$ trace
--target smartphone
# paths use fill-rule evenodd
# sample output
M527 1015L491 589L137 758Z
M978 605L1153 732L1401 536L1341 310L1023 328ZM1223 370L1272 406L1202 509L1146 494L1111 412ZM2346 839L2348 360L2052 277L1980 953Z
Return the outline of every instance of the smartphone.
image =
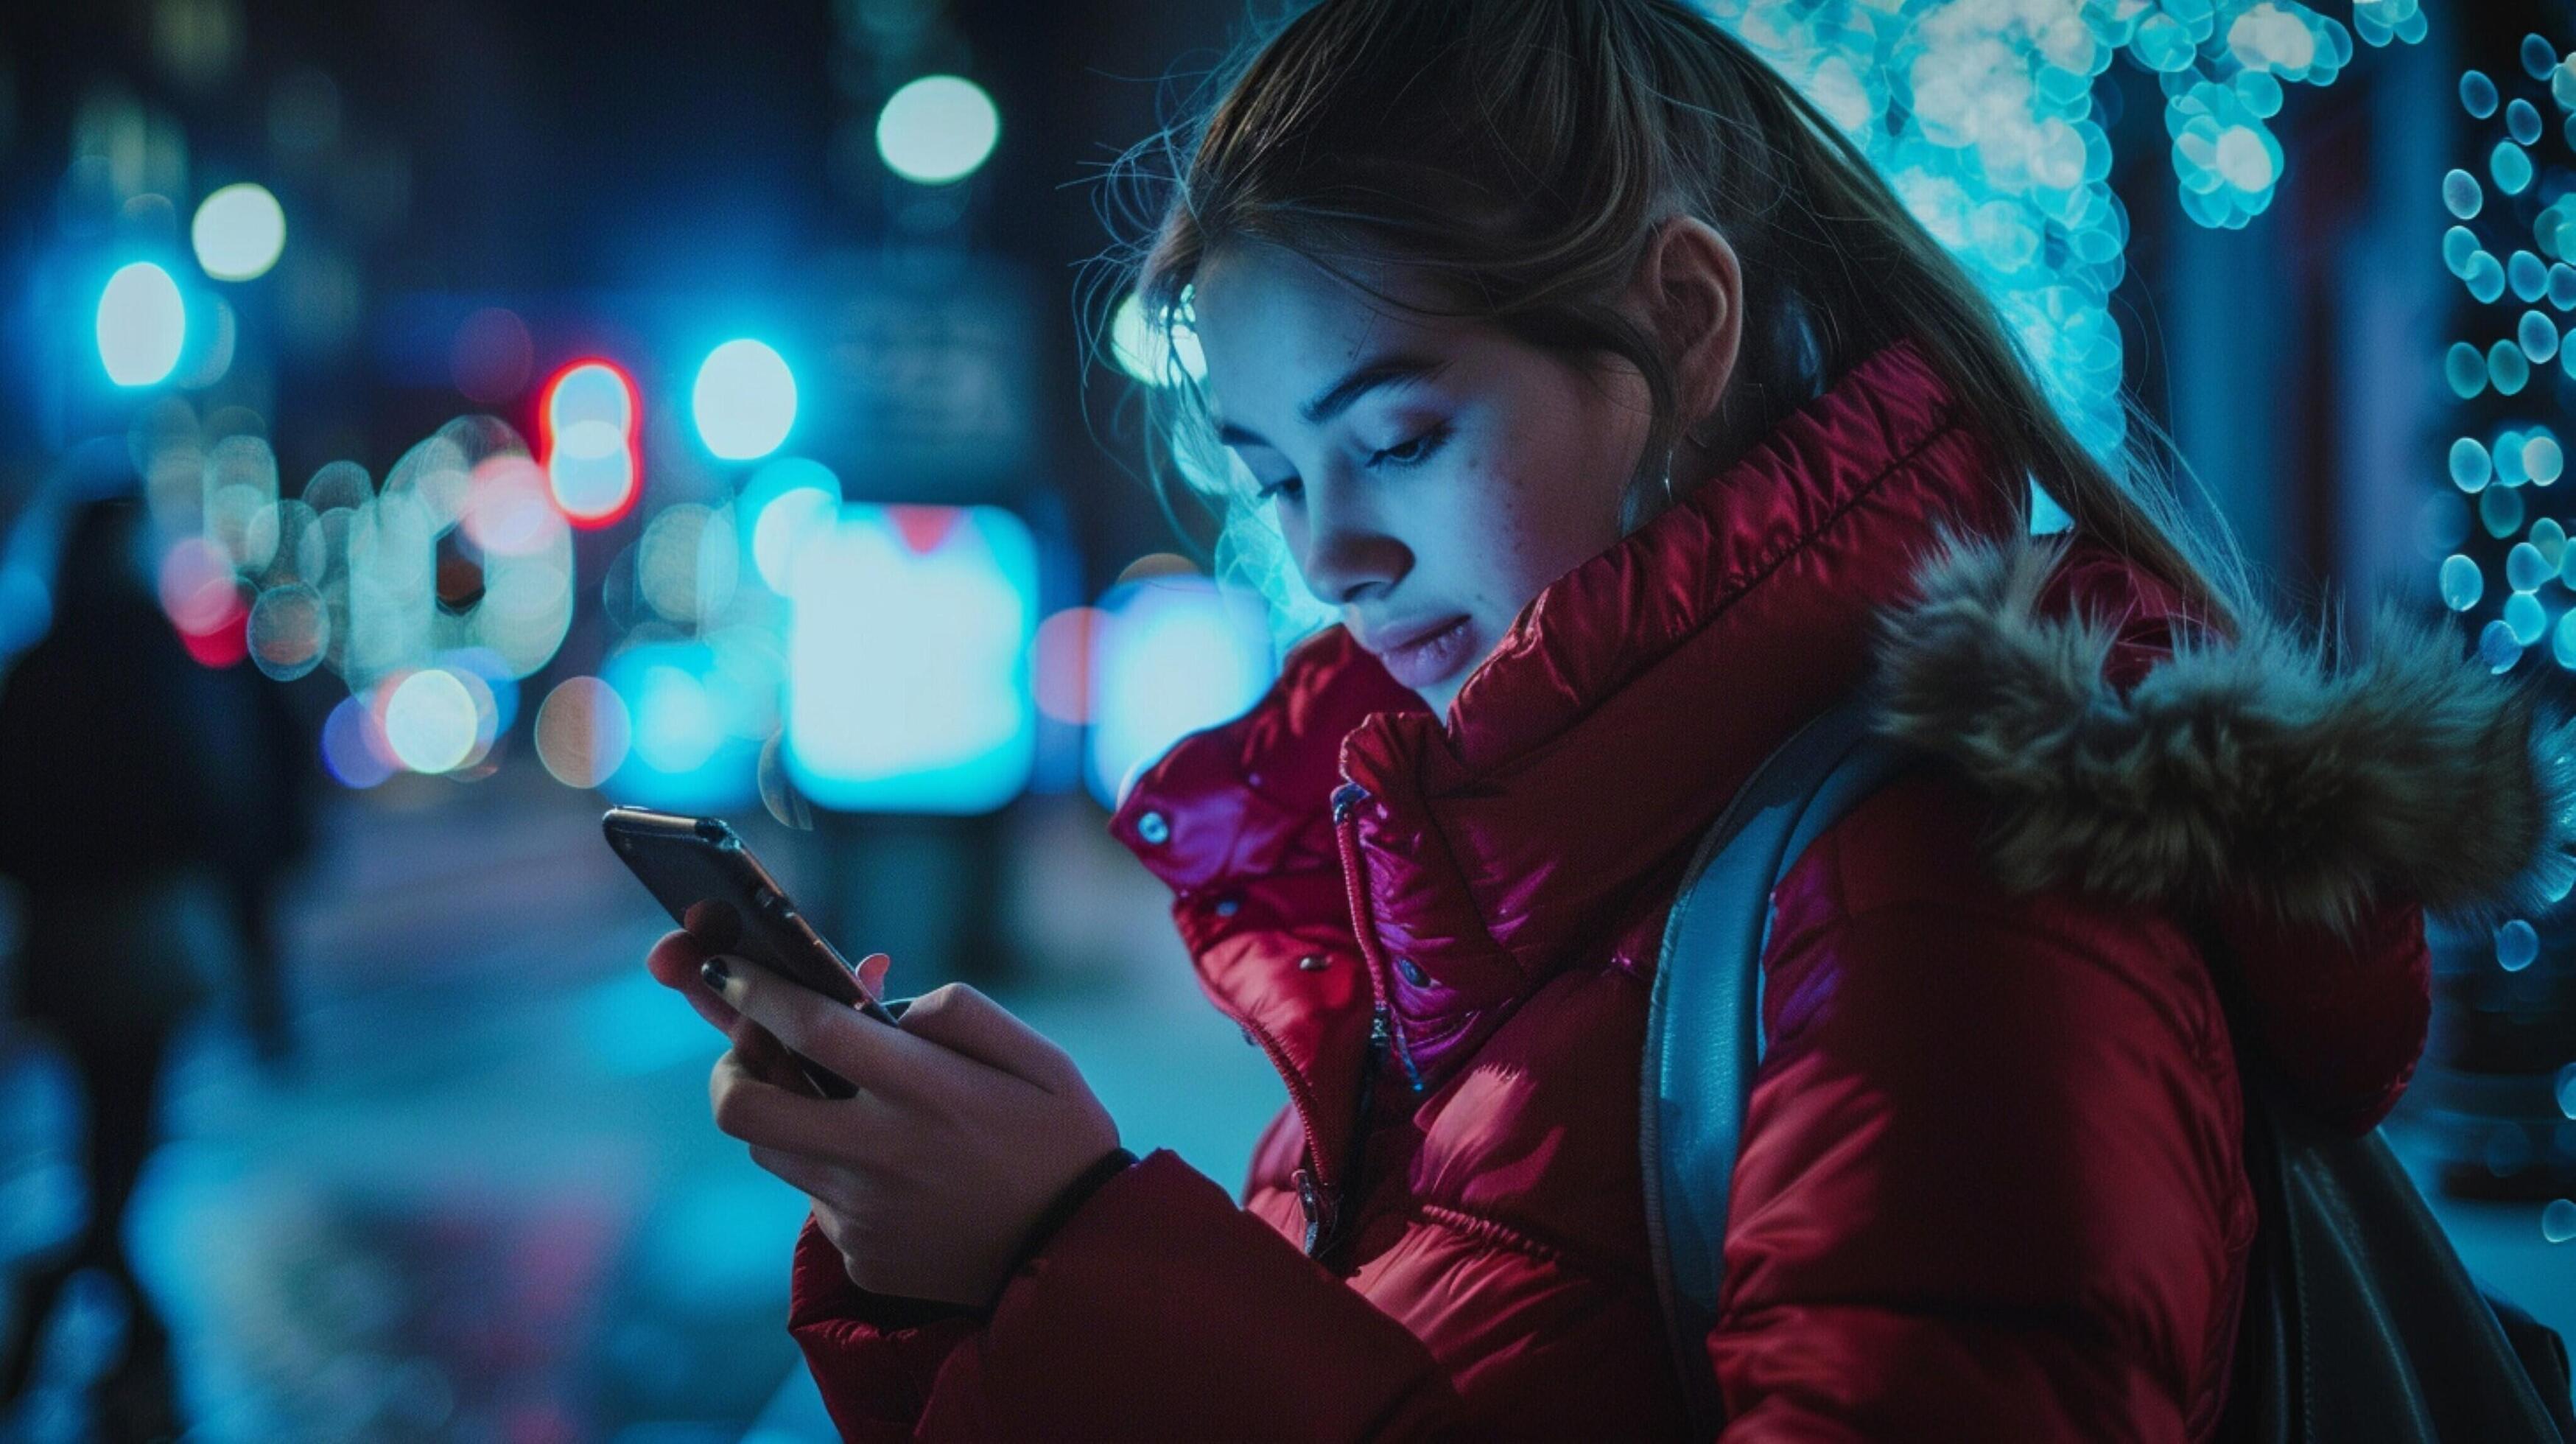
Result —
M862 989L853 966L804 919L779 884L725 821L621 807L609 809L601 822L608 842L676 923L712 949L743 958L786 979L852 1007L883 1024L897 1025L896 1016ZM825 1097L846 1098L857 1092L850 1082L798 1055L798 1067Z

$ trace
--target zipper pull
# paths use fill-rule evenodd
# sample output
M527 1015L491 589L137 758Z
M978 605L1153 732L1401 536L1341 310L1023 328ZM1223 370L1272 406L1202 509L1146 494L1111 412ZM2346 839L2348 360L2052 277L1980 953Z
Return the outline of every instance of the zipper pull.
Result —
M1369 798L1371 794L1363 784L1345 781L1331 796L1332 819L1337 825L1346 820L1350 811L1356 804Z
M1310 1170L1300 1167L1292 1176L1298 1195L1302 1214L1305 1222L1303 1251L1311 1257L1316 1255L1324 1236L1329 1230L1332 1208L1317 1186Z
M1390 1041L1403 1068L1411 1091L1424 1092L1425 1083L1401 1035L1393 1030L1387 1005L1381 1000L1374 1006L1370 1039L1369 1074L1372 1078L1385 1056Z

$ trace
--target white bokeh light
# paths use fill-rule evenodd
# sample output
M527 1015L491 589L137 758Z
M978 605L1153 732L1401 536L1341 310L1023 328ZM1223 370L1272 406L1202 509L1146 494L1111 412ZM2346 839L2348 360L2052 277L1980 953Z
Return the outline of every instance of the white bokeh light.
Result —
M745 338L726 342L712 350L698 371L692 393L692 416L708 452L724 460L754 460L778 450L792 428L798 409L798 389L792 372L776 350L757 340Z
M209 194L196 210L191 229L192 247L205 274L218 280L246 281L264 274L276 264L284 247L286 227L282 208L272 193L258 184L245 182L225 186Z
M154 385L168 377L177 364L186 335L185 303L175 282L166 269L151 262L133 262L113 273L102 292L96 319L96 337L100 359L111 381L122 387Z
M876 134L880 154L890 169L907 179L924 184L944 184L960 180L981 166L996 146L999 129L998 113L987 93L970 81L954 75L934 75L918 78L896 91L880 113Z

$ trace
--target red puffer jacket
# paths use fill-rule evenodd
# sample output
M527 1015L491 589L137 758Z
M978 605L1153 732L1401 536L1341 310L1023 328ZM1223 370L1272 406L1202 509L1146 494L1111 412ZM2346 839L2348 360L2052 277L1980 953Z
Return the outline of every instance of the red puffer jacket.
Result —
M1111 827L1166 882L1207 993L1278 1065L1292 1101L1260 1143L1242 1204L1165 1152L1110 1178L1010 1283L989 1317L912 1323L856 1289L810 1223L798 1245L791 1323L836 1420L851 1437L1671 1437L1688 1429L1648 1262L1639 1149L1640 1059L1652 969L1681 866L1738 783L1798 724L1874 677L1885 727L1946 759L1885 789L1823 835L1780 886L1766 957L1766 1037L1735 1177L1719 1323L1706 1341L1735 1440L1908 1437L2200 1440L2219 1420L2255 1214L2241 1162L2237 1046L2260 1050L2304 1100L2359 1129L2393 1104L2421 1047L2429 1002L2419 898L2489 899L2544 845L2527 706L2430 633L2352 673L2332 673L2267 628L2173 654L2174 595L2097 546L2058 551L2013 536L2007 489L1921 354L1903 343L1860 364L1724 477L1547 589L1463 690L1445 727L1335 628L1302 645L1252 713L1184 741L1138 782Z

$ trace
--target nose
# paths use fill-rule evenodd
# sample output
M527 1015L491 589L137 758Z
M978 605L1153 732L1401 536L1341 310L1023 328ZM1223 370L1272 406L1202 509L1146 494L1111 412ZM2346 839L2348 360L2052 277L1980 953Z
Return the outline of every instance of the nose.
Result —
M1308 482L1302 539L1295 538L1301 573L1312 595L1325 604L1340 607L1395 586L1411 568L1414 554L1374 510L1352 494L1351 485Z

